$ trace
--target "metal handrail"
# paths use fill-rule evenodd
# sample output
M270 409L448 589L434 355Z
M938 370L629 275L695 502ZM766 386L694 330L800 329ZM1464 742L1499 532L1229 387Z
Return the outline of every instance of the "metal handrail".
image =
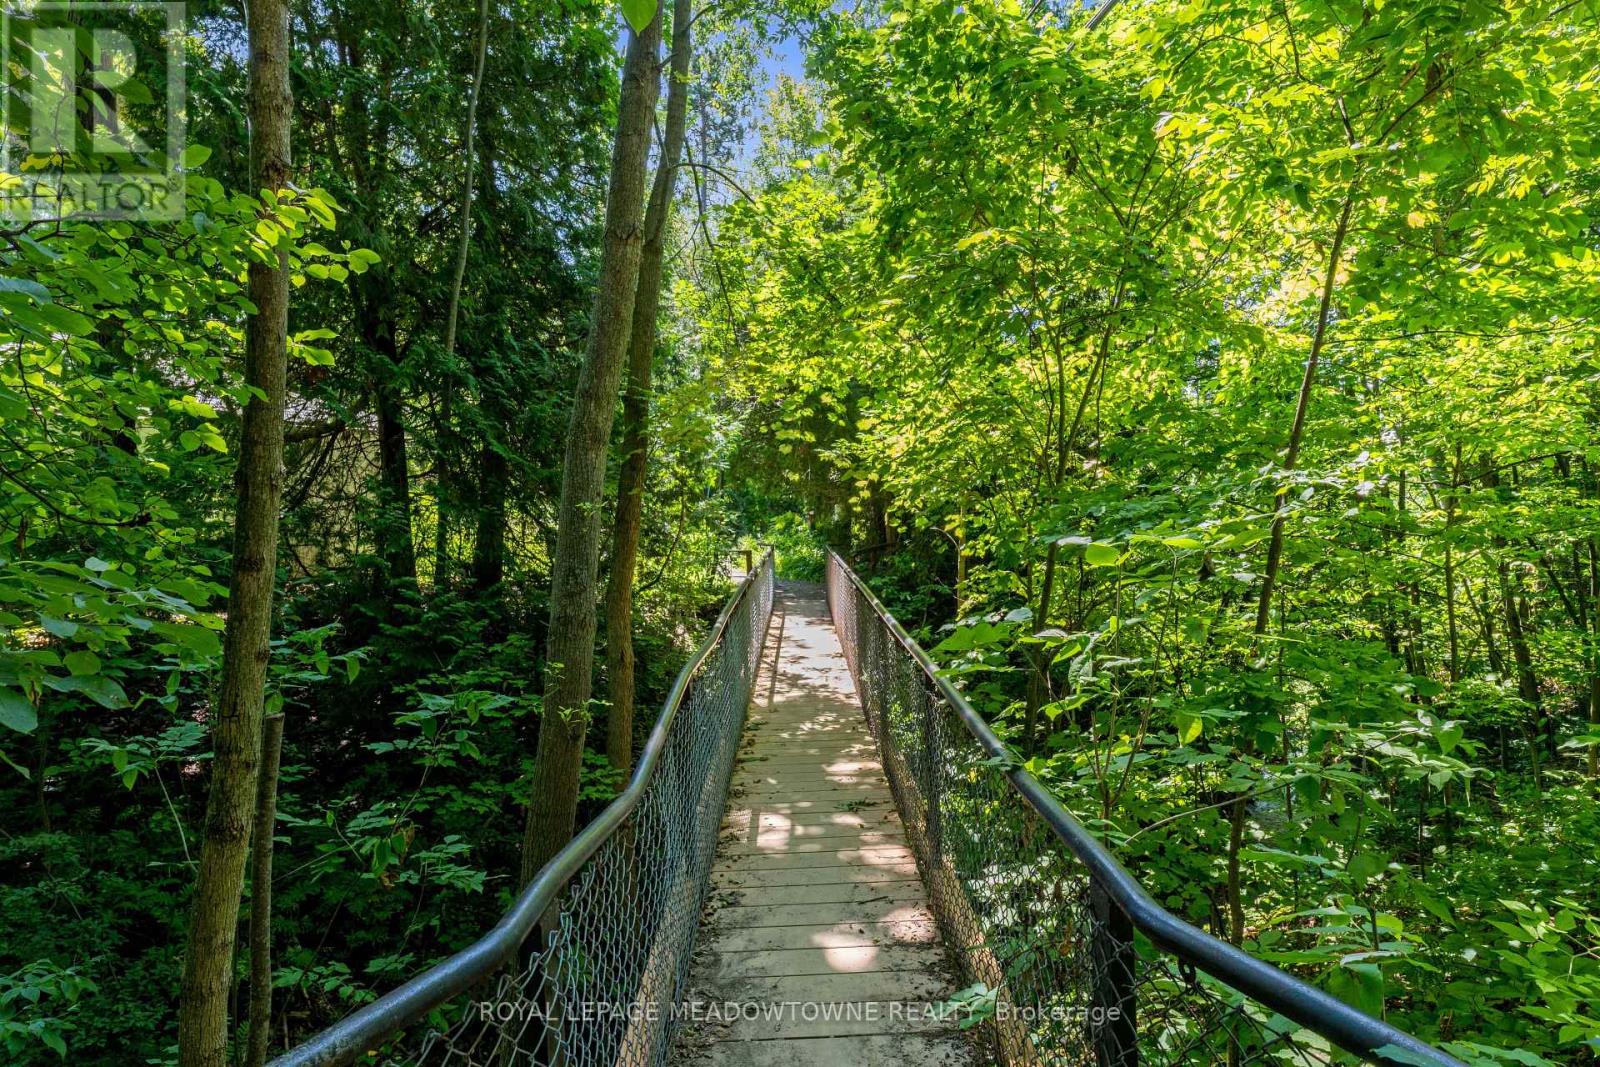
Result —
M829 558L923 672L984 750L991 754L1013 787L1087 870L1091 880L1153 943L1235 990L1250 997L1353 1054L1378 1063L1432 1064L1438 1067L1466 1067L1461 1061L1394 1027L1355 1008L1328 993L1197 928L1165 909L1097 838L1072 815L1037 778L1016 763L1008 749L979 714L837 552L829 548ZM857 671L852 652L851 668Z
M290 1051L269 1062L268 1067L340 1067L381 1044L501 970L516 959L543 916L558 902L561 893L602 845L613 836L638 807L654 777L672 727L697 672L720 643L732 616L773 561L773 552L770 548L725 604L705 641L677 675L626 788L533 878L499 922L479 940L352 1014Z

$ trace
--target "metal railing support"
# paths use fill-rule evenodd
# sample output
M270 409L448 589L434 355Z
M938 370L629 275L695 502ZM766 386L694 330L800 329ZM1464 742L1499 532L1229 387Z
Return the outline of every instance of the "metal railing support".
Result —
M1168 912L1074 816L1011 754L980 715L836 552L828 552L828 602L864 707L873 726L909 838L923 843L917 857L945 937L975 981L1000 973L1000 1002L1043 1018L1019 1035L1016 1025L998 1025L1001 1059L1023 1064L1171 1065L1263 1062L1331 1063L1327 1042L1372 1063L1465 1067L1459 1060L1198 928ZM912 668L926 697L921 713L883 722L895 714L893 660ZM897 780L908 761L894 747L905 730L921 733L921 772L913 784ZM908 811L908 795L929 801ZM1034 833L1033 820L1042 820L1050 834Z
M676 1021L671 1010L684 982L715 849L722 807L772 608L775 566L769 550L725 605L708 636L676 678L624 791L537 874L491 931L469 946L274 1060L268 1067L336 1067L358 1060L409 1067L442 1064L483 1067L530 1063L566 1067L657 1067L664 1062ZM410 1028L443 1014L446 1025L425 1027L411 1040ZM483 998L476 1013L459 1000L471 990ZM549 928L536 938L541 918L549 915Z
M922 725L925 786L923 793L926 804L926 825L933 858L939 861L943 854L941 801L942 797L941 750L935 701L924 699L922 703Z
M1089 890L1091 910L1095 920L1091 946L1094 981L1089 1022L1093 1032L1097 1067L1136 1067L1139 1061L1137 1037L1136 974L1137 963L1131 922L1098 885L1091 883Z

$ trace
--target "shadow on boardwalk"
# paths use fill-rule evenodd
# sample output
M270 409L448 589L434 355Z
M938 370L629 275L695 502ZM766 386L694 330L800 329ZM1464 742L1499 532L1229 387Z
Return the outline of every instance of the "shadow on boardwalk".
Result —
M934 1017L933 1008L955 993L954 974L939 937L819 585L785 582L779 589L732 786L686 1000L689 1015L674 1063L726 1067L883 1067L893 1064L970 1067L984 1061L970 1037Z

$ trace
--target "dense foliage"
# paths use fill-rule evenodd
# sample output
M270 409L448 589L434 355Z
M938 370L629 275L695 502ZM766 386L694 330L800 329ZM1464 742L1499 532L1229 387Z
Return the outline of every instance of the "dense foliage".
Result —
M878 18L836 17L818 32L813 82L776 96L750 196L721 213L721 288L703 294L697 328L753 407L739 457L758 490L797 502L821 537L852 545L895 610L925 635L1026 761L1182 914L1475 1061L1586 1062L1600 1049L1600 909L1594 900L1600 629L1596 191L1598 12L1585 4L1128 3L1097 29L1011 2L890 5Z
M491 38L476 126L475 199L457 348L447 355L442 330L458 221L451 196L463 170L462 125L478 4L351 3L293 5L296 197L263 201L247 193L242 9L208 7L191 23L185 219L20 226L0 233L0 612L8 635L0 665L0 811L0 1062L171 1063L179 968L206 801L230 549L232 476L242 407L246 263L289 247L293 290L279 591L267 709L286 714L276 856L277 1047L337 1017L483 932L517 887L518 849L540 703L548 574L566 413L587 319L617 78L614 5L518 3L490 8ZM717 566L731 545L726 508L705 495L719 446L691 410L670 419L659 439L645 516L637 610L639 692L647 708L658 700L725 588ZM579 804L586 817L615 792L618 776L597 752L586 761Z
M627 462L648 455L631 613L641 727L720 598L736 548L773 545L782 579L820 580L826 543L844 548L1031 768L1176 912L1474 1063L1585 1064L1600 1057L1600 332L1600 8L1591 0L1121 2L1094 29L1076 5L1006 1L767 5L290 0L293 181L276 193L250 183L247 5L197 5L187 29L189 136L181 219L5 225L0 245L0 1061L18 1063L176 1063L178 989L213 772L227 602L243 412L262 398L244 381L250 269L285 257L292 291L279 555L265 709L287 723L277 799L271 1045L287 1046L473 939L518 889L547 682L563 479L578 445L596 454L607 532ZM675 212L665 225L659 336L614 433L579 434L574 403L611 321L595 293L639 227L611 227L617 137L671 126L669 75L656 110L627 113L619 46L673 40L668 11L691 10L696 38ZM614 793L603 655L559 728L575 731L580 822ZM806 78L778 74L753 124L762 46L805 44ZM241 1046L251 974L241 951L227 1024Z

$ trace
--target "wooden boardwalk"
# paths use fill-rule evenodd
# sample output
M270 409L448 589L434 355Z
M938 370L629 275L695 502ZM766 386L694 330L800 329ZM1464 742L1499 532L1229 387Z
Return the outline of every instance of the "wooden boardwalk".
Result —
M780 584L725 817L722 838L689 985L690 1016L675 1062L721 1067L883 1067L892 1064L967 1067L981 1062L970 1040L928 1012L957 989L833 627L820 585Z

